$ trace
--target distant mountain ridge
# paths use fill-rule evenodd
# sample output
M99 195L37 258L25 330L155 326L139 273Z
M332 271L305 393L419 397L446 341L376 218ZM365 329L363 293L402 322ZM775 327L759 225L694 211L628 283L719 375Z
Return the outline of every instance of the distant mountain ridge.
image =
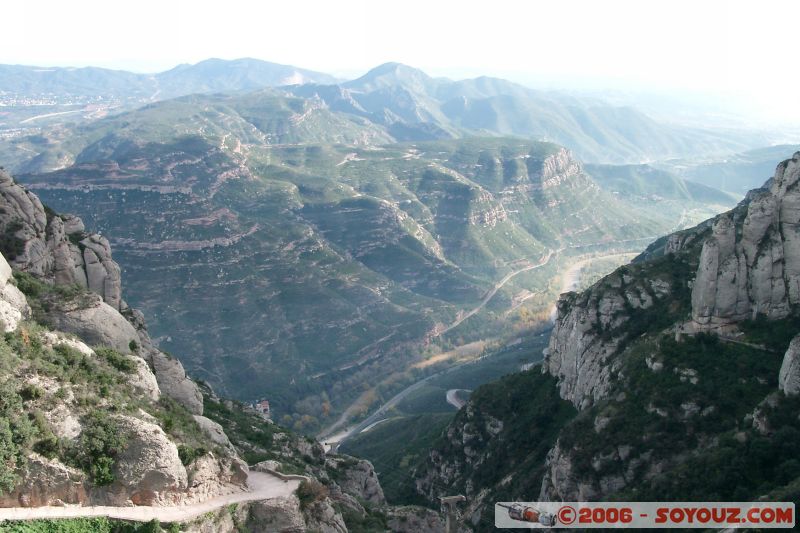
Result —
M722 155L769 144L769 140L759 133L679 127L654 120L633 107L613 105L595 97L576 97L563 92L534 90L506 80L488 77L455 81L445 78L435 78L418 69L398 63L381 64L357 79L341 82L328 74L244 57L234 60L209 59L193 65L181 65L161 73L143 74L95 68L47 68L0 65L0 96L51 97L74 103L115 101L116 110L129 109L140 104L193 94L253 92L269 87L281 87L290 94L313 100L333 111L360 116L383 128L396 141L420 141L471 136L511 136L560 144L570 149L584 161L600 163L634 163L711 154ZM57 109L47 116L59 114Z
M294 94L317 98L335 110L358 114L386 127L389 133L399 140L428 140L471 135L515 136L558 143L572 149L583 161L612 163L636 162L682 156L678 154L725 153L754 142L747 135L682 128L658 123L634 108L613 106L595 98L580 98L557 92L537 91L506 80L487 77L455 81L444 78L435 78L418 69L398 63L387 63L374 68L359 78L331 87L296 86L286 89Z
M27 95L80 96L98 96L125 99L136 98L163 99L197 93L254 91L265 87L309 83L334 83L338 80L330 75L296 67L249 58L226 60L212 58L193 64L182 64L163 72L152 74L146 74L94 67L42 67L18 65L0 65L0 93Z

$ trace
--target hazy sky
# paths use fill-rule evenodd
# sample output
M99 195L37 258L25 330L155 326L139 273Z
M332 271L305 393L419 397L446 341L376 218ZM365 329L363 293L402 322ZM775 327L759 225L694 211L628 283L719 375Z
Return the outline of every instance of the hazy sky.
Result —
M800 1L794 0L601 0L577 1L489 0L477 1L405 0L396 2L348 0L308 1L175 0L99 1L27 0L23 2L3 2L3 45L0 49L0 63L47 65L95 65L141 71L156 71L210 57L232 58L253 57L352 77L385 61L401 61L440 76L463 77L485 74L505 77L533 85L665 89L680 89L731 94L764 108L796 107L800 76L798 30Z

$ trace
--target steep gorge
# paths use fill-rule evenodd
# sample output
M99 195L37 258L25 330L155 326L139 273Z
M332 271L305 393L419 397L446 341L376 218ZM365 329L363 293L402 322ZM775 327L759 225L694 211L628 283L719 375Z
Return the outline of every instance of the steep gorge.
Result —
M581 293L565 293L558 302L558 317L541 367L508 377L479 389L449 427L425 462L417 467L416 491L432 500L448 484L468 496L463 526L473 530L490 530L493 501L580 500L694 500L743 501L762 498L800 500L800 469L795 466L795 443L800 434L800 366L797 359L800 328L796 274L800 261L796 229L800 219L796 198L800 192L800 152L777 166L775 176L762 188L751 192L737 207L697 226L657 240L630 264L620 268Z

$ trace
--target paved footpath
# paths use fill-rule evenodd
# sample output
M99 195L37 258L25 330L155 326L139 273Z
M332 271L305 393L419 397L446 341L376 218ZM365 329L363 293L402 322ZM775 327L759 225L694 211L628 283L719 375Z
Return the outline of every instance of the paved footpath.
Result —
M70 505L64 506L0 508L0 521L7 520L56 519L65 518L98 517L146 522L155 519L162 522L183 522L231 504L263 500L290 495L295 491L300 482L296 480L285 481L273 475L250 471L248 478L249 490L215 497L202 502L178 506L166 506L162 507L148 506L117 507L109 506L88 506Z

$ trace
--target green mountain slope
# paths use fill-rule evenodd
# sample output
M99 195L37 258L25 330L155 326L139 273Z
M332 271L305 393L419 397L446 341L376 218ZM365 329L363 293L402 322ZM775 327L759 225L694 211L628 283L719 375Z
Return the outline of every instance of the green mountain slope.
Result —
M566 150L551 144L496 138L381 145L382 131L361 118L315 105L314 101L268 91L234 96L193 96L156 104L78 128L58 148L74 154L74 164L55 172L23 175L22 179L58 209L74 211L112 238L137 304L155 318L154 332L166 348L182 354L191 371L224 393L247 401L267 395L278 412L310 431L367 394L359 385L406 369L421 356L426 342L466 313L478 308L468 323L452 334L472 341L505 327L507 310L528 290L555 290L546 280L555 275L556 263L586 247L632 249L673 227L682 218L676 205L657 210L616 199L597 185ZM514 272L553 261L547 268L513 278L482 308L494 284Z
M676 174L647 165L586 165L587 171L598 183L602 187L618 195L639 197L643 198L652 197L661 197L667 199L731 206L739 199L736 195L693 181L680 178Z

